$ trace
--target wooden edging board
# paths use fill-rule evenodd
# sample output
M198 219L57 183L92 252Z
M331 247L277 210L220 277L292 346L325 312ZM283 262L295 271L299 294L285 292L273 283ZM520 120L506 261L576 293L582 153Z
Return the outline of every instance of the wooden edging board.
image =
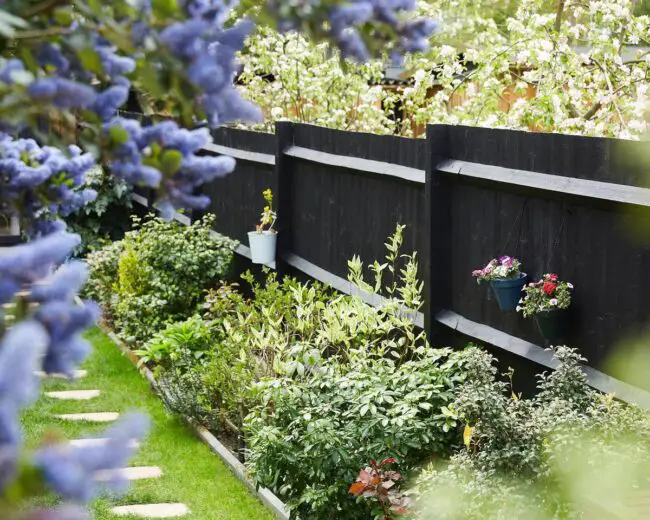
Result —
M191 422L187 421L198 437L226 464L239 480L243 482L249 489L280 520L290 520L289 508L268 488L257 488L247 475L245 467L215 436L206 429ZM119 338L115 333L102 323L100 327L125 356L134 364L139 371L148 381L153 390L158 394L158 386L152 372L145 366L138 366L139 358Z

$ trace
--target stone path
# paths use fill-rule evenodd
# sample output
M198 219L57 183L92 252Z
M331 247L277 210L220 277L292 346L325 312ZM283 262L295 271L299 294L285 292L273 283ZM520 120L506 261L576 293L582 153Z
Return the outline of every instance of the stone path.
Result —
M64 400L89 400L100 396L100 390L74 390L72 391L46 392L45 394L47 397Z
M100 422L113 422L119 418L119 413L115 412L98 412L94 413L87 413L65 414L57 415L56 417L63 420L72 421Z
M160 504L141 504L112 507L111 512L117 516L134 516L142 518L176 518L186 516L189 512L188 506L180 503L164 503ZM94 478L98 482L110 480L118 476L130 481L163 477L163 470L156 466L141 466L99 471L95 473ZM60 419L65 421L112 422L119 418L119 412L93 412L91 413L76 413L55 415ZM100 390L94 389L90 390L75 390L44 393L47 397L60 400L81 401L89 401L102 395ZM81 447L99 446L108 439L96 438L77 439L70 441L70 446ZM39 377L53 377L70 379L66 376L57 374L49 376L41 372L37 372ZM88 372L81 370L77 370L74 379L86 376ZM133 446L139 446L138 441L131 441Z
M177 503L168 503L166 504L155 504L141 505L121 506L113 508L112 511L116 516L124 516L133 515L145 518L165 518L182 517L189 513L187 506Z

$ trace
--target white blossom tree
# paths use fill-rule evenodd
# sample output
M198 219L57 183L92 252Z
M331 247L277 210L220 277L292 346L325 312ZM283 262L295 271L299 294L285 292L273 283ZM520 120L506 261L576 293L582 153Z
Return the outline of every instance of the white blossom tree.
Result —
M382 76L382 64L376 61L361 65L348 61L342 62L338 54L325 44L316 44L295 33L281 34L269 28L261 28L249 39L247 48L240 58L244 69L239 79L245 84L244 95L264 109L265 115L264 122L254 128L272 131L274 120L288 120L346 130L379 133L392 133L394 125L382 108L382 101L386 95L380 86L370 86Z
M439 14L444 31L438 36L439 43L427 53L409 59L409 66L414 72L415 85L402 92L400 100L405 116L400 128L403 134L412 134L411 118L415 123L434 122L630 138L638 137L646 131L649 105L648 89L650 80L650 17L636 14L634 0L519 0L507 3L504 10L495 9L495 3L488 0L444 0L437 2L420 2L422 12Z
M373 62L360 67L350 63L344 68L337 56L330 56L325 47L313 44L296 35L279 35L270 28L259 31L249 39L248 53L243 56L246 97L267 108L264 129L270 129L274 120L287 119L341 129L418 136L426 123L444 123L638 139L646 132L650 106L650 17L638 13L648 11L644 2L632 0L420 0L419 12L442 22L428 52L409 56L405 65L413 83L405 88L389 92L372 85L381 75L383 63ZM389 115L396 106L402 116L398 122L389 121Z

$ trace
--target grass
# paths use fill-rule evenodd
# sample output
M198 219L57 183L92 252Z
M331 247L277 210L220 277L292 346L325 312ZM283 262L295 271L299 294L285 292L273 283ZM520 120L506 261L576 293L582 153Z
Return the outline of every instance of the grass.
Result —
M130 465L159 466L164 471L161 478L133 482L128 493L120 497L101 496L90 505L95 520L107 520L117 518L109 512L112 506L168 502L181 502L188 506L190 513L183 518L195 520L272 520L273 516L208 448L181 421L167 414L160 400L150 390L147 382L104 333L96 328L87 333L87 338L94 344L94 352L82 368L88 369L88 375L76 381L49 380L44 382L42 391L81 389L100 389L103 395L89 401L60 401L42 396L37 403L23 414L22 420L27 446L33 448L49 435L59 435L67 439L81 438L86 434L103 430L107 426L64 422L54 418L55 414L105 411L122 413L132 410L144 411L153 422L150 433Z

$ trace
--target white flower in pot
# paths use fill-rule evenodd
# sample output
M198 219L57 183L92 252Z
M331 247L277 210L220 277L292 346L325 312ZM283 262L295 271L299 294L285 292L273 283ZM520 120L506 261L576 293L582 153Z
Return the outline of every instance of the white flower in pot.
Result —
M260 224L256 225L256 230L248 233L252 262L256 264L272 264L275 260L277 236L277 232L273 227L277 219L277 214L273 209L273 195L271 189L266 189L263 194L266 204L261 215Z

